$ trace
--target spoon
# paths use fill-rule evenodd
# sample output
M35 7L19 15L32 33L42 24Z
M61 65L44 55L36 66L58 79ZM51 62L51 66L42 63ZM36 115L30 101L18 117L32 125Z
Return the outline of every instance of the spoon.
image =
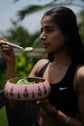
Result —
M24 51L28 51L26 52L33 51L33 48L32 47L28 47L24 48L18 45L10 43L11 42L5 42L4 40L0 40L0 42L6 43L11 46L17 48L22 49Z

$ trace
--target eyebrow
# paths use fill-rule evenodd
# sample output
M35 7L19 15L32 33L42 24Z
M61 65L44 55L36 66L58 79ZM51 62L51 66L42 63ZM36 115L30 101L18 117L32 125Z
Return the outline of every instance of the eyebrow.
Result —
M57 27L55 25L52 25L48 26L43 27L45 28L52 28ZM42 30L42 27L41 28Z
M52 25L50 26L45 26L45 28L53 28L57 26Z

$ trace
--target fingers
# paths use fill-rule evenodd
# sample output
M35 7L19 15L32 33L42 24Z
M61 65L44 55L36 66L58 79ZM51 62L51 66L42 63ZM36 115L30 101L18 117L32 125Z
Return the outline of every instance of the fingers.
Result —
M11 58L15 58L15 56L14 52L13 47L12 47L7 43L9 43L6 39L2 39L5 41L0 41L0 48L1 46L0 51L0 55L8 62L9 62L13 59Z
M48 99L44 100L37 100L36 104L41 107L43 107L49 104L49 103Z
M0 41L1 50L2 52L7 51L12 51L13 49L9 44L9 42L5 39L4 39Z
M1 46L1 47L0 51L2 55L4 54L8 54L14 50L11 48L11 46L4 44L2 45Z
M5 38L2 40L7 41Z
M5 39L1 40L0 41L0 45L8 43L9 42Z
M1 40L0 41L0 46L5 45L10 45L10 43L5 39Z

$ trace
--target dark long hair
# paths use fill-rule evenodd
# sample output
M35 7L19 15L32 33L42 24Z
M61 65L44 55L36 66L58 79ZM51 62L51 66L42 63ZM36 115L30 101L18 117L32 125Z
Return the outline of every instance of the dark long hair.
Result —
M46 16L50 16L53 22L59 25L61 29L62 33L64 33L67 37L68 38L67 41L68 39L67 44L67 49L70 55L75 62L84 64L84 47L81 40L79 33L78 26L77 28L77 23L76 16L72 10L66 7L57 7L55 8L54 8L46 12L43 17ZM53 61L54 57L54 54L53 53L48 55L49 60Z

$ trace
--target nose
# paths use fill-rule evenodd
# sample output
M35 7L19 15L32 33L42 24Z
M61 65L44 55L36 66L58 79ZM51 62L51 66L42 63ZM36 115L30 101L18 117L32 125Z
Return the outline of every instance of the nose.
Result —
M47 37L45 32L42 32L40 36L41 41L42 40L45 40Z

